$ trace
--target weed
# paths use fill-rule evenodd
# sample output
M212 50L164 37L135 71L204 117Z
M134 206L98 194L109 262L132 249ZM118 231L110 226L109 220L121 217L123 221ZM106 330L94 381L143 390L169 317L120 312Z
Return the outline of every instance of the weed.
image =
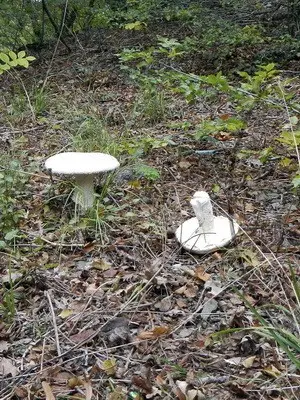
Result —
M3 283L2 292L2 301L0 305L0 310L2 310L4 316L4 320L8 322L12 322L16 314L15 294L14 289L14 284L12 279L12 275L11 266L9 262L8 271L8 275L9 279L6 285L6 287Z
M133 118L138 117L141 121L150 123L152 124L160 122L164 119L166 112L166 103L165 94L163 90L159 90L159 88L149 82L141 86L141 87L133 108Z
M20 81L23 90L22 91L18 88L15 89L15 95L10 100L10 104L8 107L8 112L11 117L12 121L18 120L22 120L31 116L34 120L38 117L44 117L47 113L49 106L49 98L50 94L47 90L39 88L33 87L31 91L27 91L22 81Z
M155 168L145 164L139 164L135 166L135 171L138 177L139 178L143 178L151 182L153 182L159 179L160 177L160 172Z
M19 224L25 215L25 210L20 207L19 202L21 196L22 196L27 179L26 175L22 174L22 169L19 161L15 160L9 161L7 159L3 165L8 165L0 170L0 233L0 246L4 247L9 243L16 239L19 235Z
M107 153L114 155L118 154L118 143L116 138L114 134L110 131L106 125L104 120L98 119L91 117L87 117L81 124L77 129L77 131L73 137L73 146L74 150L79 151L90 152L97 151Z

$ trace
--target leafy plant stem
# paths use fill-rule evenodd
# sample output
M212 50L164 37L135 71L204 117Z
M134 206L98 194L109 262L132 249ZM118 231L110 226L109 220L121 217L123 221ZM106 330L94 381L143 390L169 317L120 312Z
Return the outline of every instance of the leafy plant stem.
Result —
M290 112L285 98L284 92L279 79L278 80L278 86L282 96L282 98L289 122L290 128L293 135L293 139L296 153L298 162L299 170L300 168L300 155L298 146L296 138L294 129L293 128L293 124L292 124Z

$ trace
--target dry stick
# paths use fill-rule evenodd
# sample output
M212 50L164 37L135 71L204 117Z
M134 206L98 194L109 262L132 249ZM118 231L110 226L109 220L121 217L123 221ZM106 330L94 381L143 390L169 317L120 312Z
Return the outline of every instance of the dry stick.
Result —
M50 72L51 68L54 61L55 56L57 52L58 46L61 39L62 34L64 26L68 4L68 0L66 0L65 5L63 19L61 29L59 33L55 48L52 55L48 69L47 69L45 78L42 86L41 91L43 91L46 85ZM45 4L45 1L43 1L43 4Z
M26 133L29 132L42 129L44 127L40 126L36 126L38 127L34 127L25 129L18 130L6 131L5 130L0 132L2 133L1 134L11 135L12 134Z
M58 356L61 357L62 353L61 352L59 341L58 328L57 329L56 319L53 307L52 301L50 296L49 291L45 291L49 304L50 310L52 317L54 331L56 344Z
M45 351L46 337L44 337L43 342L42 352L41 357L41 361L40 372L44 371L43 370L43 366L44 360Z

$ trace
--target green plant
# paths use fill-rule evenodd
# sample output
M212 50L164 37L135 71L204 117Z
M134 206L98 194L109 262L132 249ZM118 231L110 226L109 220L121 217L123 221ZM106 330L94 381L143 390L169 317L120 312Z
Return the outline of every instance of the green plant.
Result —
M202 124L198 125L195 133L195 138L198 139L204 138L208 136L213 136L218 133L223 131L228 132L237 132L245 127L245 122L239 119L230 117L224 119L220 118L216 118L215 120L203 120Z
M74 133L72 137L72 146L76 151L93 152L93 151L106 152L115 156L118 152L118 142L113 132L112 133L106 125L105 120L97 118L91 117L84 117L83 121L78 127L75 123L72 129Z
M14 67L21 66L27 68L28 68L29 64L29 62L35 60L35 57L31 56L26 56L26 55L25 51L21 51L16 54L16 53L12 51L8 51L7 53L3 52L0 52L0 61L3 63L0 63L0 75Z
M31 115L36 120L36 116L40 122L44 122L48 119L45 116L48 108L49 100L49 92L40 88L32 88L32 90L27 90L23 85L23 90L17 87L15 89L15 96L11 97L9 108L8 106L8 111L12 118L12 120L25 118Z
M12 279L11 261L10 263L9 261L8 270L8 277L9 279L6 285L2 284L2 289L0 295L2 297L2 301L0 303L0 311L2 310L4 316L4 320L8 322L12 322L16 314L16 305L15 298L14 283Z
M120 153L129 155L135 159L145 155L153 149L157 149L166 147L170 144L170 140L168 138L162 139L158 139L154 137L146 136L142 136L137 139L133 138L126 138L122 140L118 147Z
M139 117L143 122L147 122L152 124L159 122L163 120L166 113L166 103L165 94L163 90L161 90L150 82L148 82L140 87L140 91L135 102L133 112L133 117Z
M15 160L10 161L6 161L7 166L0 169L0 243L0 247L4 247L15 240L20 234L19 229L19 225L25 214L25 210L20 207L20 198L22 197L24 188L28 178L22 172L22 168L19 161Z
M160 177L160 172L155 168L145 164L137 164L134 169L136 174L138 178L142 178L146 179L151 182L153 182L159 179Z

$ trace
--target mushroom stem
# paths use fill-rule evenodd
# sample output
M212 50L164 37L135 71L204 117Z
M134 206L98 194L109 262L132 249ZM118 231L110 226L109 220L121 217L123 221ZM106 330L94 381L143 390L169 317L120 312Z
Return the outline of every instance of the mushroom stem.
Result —
M94 178L94 174L79 174L75 176L76 186L74 190L73 198L74 202L82 207L82 209L86 210L92 207L94 202L94 184L93 182Z
M194 195L190 202L192 206L196 216L199 222L199 225L202 229L203 233L211 233L215 231L214 222L214 218L211 201L209 196L207 192L201 191L197 191Z

